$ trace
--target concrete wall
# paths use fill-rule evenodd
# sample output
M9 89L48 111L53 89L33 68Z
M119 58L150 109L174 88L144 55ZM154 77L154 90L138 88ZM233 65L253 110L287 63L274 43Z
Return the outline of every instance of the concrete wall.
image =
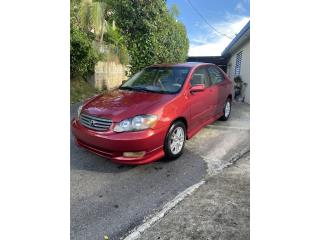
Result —
M241 77L243 81L247 83L247 86L244 92L245 98L245 102L249 103L250 105L250 40L249 40L235 51L232 55L228 63L227 72L227 73L231 80L233 80L235 76L234 77L235 70L236 60L236 56L240 51L244 51L242 53L242 59L240 71L240 77Z
M126 70L126 66L123 65L119 63L113 62L105 62L99 61L95 66L95 72L93 76L91 77L90 81L92 85L96 88L100 90L104 88L110 90L116 88L121 85L122 81L127 79L126 75L125 74Z

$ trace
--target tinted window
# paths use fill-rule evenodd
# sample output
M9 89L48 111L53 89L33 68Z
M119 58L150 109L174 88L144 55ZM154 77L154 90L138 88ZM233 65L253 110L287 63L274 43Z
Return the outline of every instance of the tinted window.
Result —
M207 87L210 86L210 82L207 70L203 67L196 69L192 76L191 82L190 82L192 86L199 84L203 84Z
M208 70L211 82L213 85L221 82L224 80L224 76L223 75L219 69L213 66L209 66Z

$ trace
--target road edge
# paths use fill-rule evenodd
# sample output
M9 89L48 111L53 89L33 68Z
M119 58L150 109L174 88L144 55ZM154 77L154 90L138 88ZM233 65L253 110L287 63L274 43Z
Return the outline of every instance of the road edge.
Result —
M182 192L177 195L174 199L165 204L163 208L157 213L153 216L150 216L146 218L142 224L136 227L128 233L128 234L121 238L123 240L135 240L139 238L143 232L144 232L161 219L173 208L188 196L190 195L197 189L206 182L207 176L206 178L195 184L191 186ZM250 147L248 146L243 149L239 152L235 153L226 164L225 164L217 171L216 171L214 175L218 174L219 173L225 168L229 167L232 165L243 156L249 152L250 152Z

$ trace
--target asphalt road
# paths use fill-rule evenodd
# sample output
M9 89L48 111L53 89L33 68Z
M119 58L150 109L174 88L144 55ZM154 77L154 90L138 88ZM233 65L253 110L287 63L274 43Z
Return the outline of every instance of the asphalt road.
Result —
M208 175L213 174L227 166L231 156L247 147L249 143L249 105L237 103L233 105L233 111L228 122L217 122L201 130L194 138L187 142L185 152L179 159L169 162L162 160L147 165L137 166L124 166L113 163L86 150L75 145L73 136L70 137L71 157L71 239L103 239L104 235L108 235L110 240L119 239L130 230L141 223L145 217L160 209L167 202L171 200L178 194L190 186L198 182ZM75 116L78 104L71 105L71 117Z
M205 183L172 209L164 218L162 218L140 235L139 240L209 240L250 240L250 154L249 152L241 157L236 163L211 177L207 178Z

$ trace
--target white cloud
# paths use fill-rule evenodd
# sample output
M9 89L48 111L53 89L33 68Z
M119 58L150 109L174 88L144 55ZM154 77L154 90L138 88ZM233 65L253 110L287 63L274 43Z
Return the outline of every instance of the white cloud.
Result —
M188 56L217 56L221 55L221 53L232 40L224 36L219 35L212 29L207 25L202 25L203 32L206 32L206 34L202 34L190 37L190 46ZM233 38L235 37L235 34L239 32L245 25L249 21L249 17L243 16L234 15L230 16L227 16L227 21L221 22L215 24L211 24L219 31Z
M235 11L240 14L246 13L245 12L246 10L242 2L238 2L235 8Z
M188 55L191 56L219 56L223 50L228 44L230 41L226 38L222 38L217 41L213 43L208 43L196 46L192 45L190 46Z

